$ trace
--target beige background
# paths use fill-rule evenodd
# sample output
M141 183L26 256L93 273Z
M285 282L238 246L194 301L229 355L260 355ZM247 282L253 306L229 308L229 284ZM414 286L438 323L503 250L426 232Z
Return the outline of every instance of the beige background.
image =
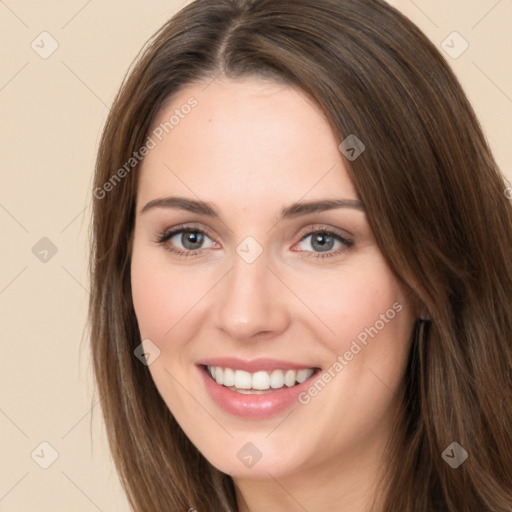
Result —
M92 380L87 338L83 337L88 296L86 251L92 171L98 141L110 105L127 68L148 37L186 2L169 0L129 1L101 0L43 1L0 0L1 29L0 44L4 50L0 79L0 104L2 119L2 186L0 196L0 225L3 234L0 280L0 304L2 319L2 354L0 365L0 512L59 511L86 512L129 511L109 456ZM504 173L512 180L512 131L510 125L512 110L512 0L397 0L392 3L414 20L438 46L455 30L469 43L469 48L456 59L444 53L466 89ZM31 48L32 41L40 53L51 48L49 36L38 36L45 30L58 42L58 49L45 60ZM58 458L45 470L37 464L51 462L51 449L39 443L46 441L58 452ZM463 41L451 35L447 41L453 53L463 49ZM48 241L38 242L46 236L57 249L56 255L42 253Z

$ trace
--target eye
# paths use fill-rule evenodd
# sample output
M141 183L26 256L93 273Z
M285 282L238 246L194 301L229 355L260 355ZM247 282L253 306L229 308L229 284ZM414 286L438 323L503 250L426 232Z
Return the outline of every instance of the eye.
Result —
M159 233L155 241L159 244L164 246L166 250L179 256L198 256L206 249L215 248L219 245L203 230L192 226L180 226ZM291 249L295 251L309 253L307 257L323 258L338 255L353 246L354 242L332 230L324 228L317 228L307 232L296 246L299 249Z
M331 230L325 229L317 229L308 232L301 240L298 245L299 249L306 252L312 252L316 253L313 257L320 258L338 255L354 245L352 241Z
M192 256L198 254L204 249L214 247L216 244L203 230L192 227L184 227L182 226L159 234L156 242L165 246L166 249L181 256ZM203 245L209 241L209 245Z

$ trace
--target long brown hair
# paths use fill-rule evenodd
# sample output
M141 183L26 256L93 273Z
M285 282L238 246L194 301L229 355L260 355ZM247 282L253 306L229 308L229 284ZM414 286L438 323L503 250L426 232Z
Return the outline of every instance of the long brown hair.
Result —
M408 285L428 309L428 321L417 324L404 383L403 411L391 445L384 511L510 512L512 505L512 207L504 192L505 186L472 108L457 80L439 52L407 18L381 0L195 0L166 23L148 43L118 92L103 132L95 170L91 267L90 332L94 369L113 458L134 511L237 511L233 480L213 467L189 441L158 393L147 368L132 353L141 342L131 297L130 254L134 223L138 163L125 164L145 144L152 121L168 99L188 85L217 77L268 76L301 88L321 107L340 142L353 133L365 144L365 153L347 165L382 253L395 274ZM440 454L455 441L470 455L457 469L450 467Z

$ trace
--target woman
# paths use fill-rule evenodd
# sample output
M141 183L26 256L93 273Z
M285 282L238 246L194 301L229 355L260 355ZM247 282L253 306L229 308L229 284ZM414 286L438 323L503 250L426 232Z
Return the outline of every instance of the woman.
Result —
M183 9L156 34L121 87L103 133L95 172L90 318L94 367L113 456L133 510L261 511L330 510L359 511L510 511L512 504L512 392L512 262L512 211L503 182L468 100L441 55L411 22L381 0L197 0Z

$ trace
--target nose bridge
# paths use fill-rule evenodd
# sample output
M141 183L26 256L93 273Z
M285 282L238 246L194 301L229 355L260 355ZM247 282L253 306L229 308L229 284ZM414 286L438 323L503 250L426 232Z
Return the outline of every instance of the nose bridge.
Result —
M218 327L234 338L241 339L248 339L259 333L277 333L285 330L288 320L288 315L283 293L278 290L279 282L273 274L267 267L269 263L266 253L262 253L252 261L244 257L243 251L234 254L233 265L224 281L216 308L216 322ZM240 245L243 250L243 244Z

